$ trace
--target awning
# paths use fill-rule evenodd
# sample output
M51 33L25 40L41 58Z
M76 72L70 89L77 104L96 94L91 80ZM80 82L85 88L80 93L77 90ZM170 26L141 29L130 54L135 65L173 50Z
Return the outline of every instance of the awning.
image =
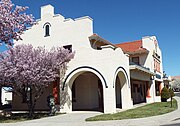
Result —
M96 34L94 34L89 37L90 42L94 43L95 42L100 42L102 46L106 45L110 45L115 48L117 48L115 45L108 41L104 39Z
M134 65L130 65L130 70L136 70L147 73L148 74L152 76L153 76L157 75L155 73L150 71L150 70L147 69L149 68L141 67L143 66L132 64Z

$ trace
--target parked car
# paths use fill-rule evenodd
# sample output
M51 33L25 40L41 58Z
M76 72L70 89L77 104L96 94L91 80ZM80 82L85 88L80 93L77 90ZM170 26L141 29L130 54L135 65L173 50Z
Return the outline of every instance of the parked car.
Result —
M174 90L172 91L176 92L180 92L180 88L177 87L172 89Z

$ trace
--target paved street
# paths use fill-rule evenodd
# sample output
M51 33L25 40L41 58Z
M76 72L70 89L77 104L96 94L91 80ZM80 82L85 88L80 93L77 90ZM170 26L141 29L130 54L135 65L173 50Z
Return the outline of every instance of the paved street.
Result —
M8 124L0 124L0 126L41 126L82 126L96 126L94 125L103 126L180 126L180 108L177 108L179 109L175 111L170 113L158 116L150 117L146 118L132 119L121 120L111 121L101 121L89 122L83 121L87 118L95 115L102 114L98 112L76 112L68 114L61 115L53 117L46 118L29 121L21 122L12 124L6 123ZM176 98L178 102L178 106L180 106L180 93L179 93L174 97Z

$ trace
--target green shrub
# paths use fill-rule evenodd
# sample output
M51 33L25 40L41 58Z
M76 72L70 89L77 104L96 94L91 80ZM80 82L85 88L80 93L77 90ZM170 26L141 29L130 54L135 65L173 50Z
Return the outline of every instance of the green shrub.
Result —
M165 87L164 87L161 92L161 100L164 101L168 101L166 100L171 97L170 96L169 90Z

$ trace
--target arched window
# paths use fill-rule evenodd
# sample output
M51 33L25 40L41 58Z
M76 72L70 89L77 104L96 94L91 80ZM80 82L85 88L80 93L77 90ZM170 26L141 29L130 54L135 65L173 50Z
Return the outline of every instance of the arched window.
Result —
M50 29L49 25L46 25L45 28L45 37L48 36L50 36L49 29L50 31L49 27Z
M48 22L46 22L43 27L44 29L44 35L45 33L44 37L50 36L50 28L51 24Z

